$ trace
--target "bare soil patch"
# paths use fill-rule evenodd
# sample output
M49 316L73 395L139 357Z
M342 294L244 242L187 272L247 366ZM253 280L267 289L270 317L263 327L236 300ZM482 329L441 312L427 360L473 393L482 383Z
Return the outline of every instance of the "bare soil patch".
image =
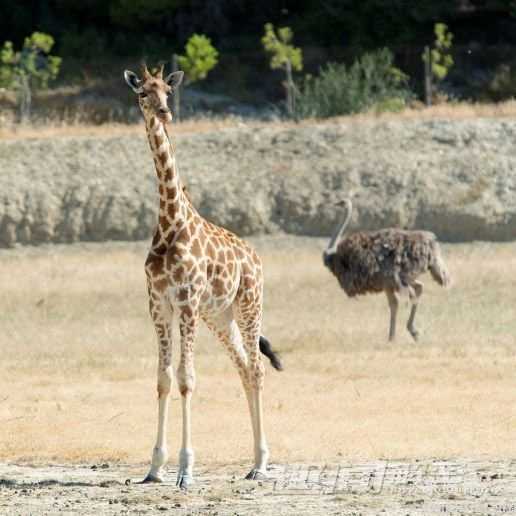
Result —
M61 466L34 467L0 465L0 509L3 514L136 514L219 515L320 515L337 514L346 516L387 514L394 516L407 516L443 514L451 515L510 514L516 512L516 461L453 460L343 462L332 464L272 464L267 481L254 482L241 480L242 466L200 467L195 486L186 493L177 489L172 481L175 471L170 467L171 480L157 485L136 484L145 465L107 464L88 466Z

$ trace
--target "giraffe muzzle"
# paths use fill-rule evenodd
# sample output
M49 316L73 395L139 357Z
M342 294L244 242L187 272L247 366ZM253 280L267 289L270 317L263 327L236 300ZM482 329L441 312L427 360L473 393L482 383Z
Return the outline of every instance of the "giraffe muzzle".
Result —
M162 121L167 122L171 121L172 117L171 110L168 108L160 108L158 111L158 116Z

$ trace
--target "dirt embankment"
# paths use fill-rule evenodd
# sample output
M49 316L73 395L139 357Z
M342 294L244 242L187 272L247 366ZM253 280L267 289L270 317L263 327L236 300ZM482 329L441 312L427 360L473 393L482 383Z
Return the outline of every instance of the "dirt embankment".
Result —
M245 127L226 129L220 132L178 136L176 143L181 174L199 211L211 220L244 235L282 231L308 235L327 235L342 216L334 203L353 192L355 209L352 228L372 229L387 226L430 229L447 241L492 240L511 240L516 238L516 121L480 119L459 121L383 121L331 123L293 127L272 126L257 128ZM157 196L153 164L142 126L142 136L80 137L0 142L0 246L30 243L117 239L129 240L148 238L156 222Z

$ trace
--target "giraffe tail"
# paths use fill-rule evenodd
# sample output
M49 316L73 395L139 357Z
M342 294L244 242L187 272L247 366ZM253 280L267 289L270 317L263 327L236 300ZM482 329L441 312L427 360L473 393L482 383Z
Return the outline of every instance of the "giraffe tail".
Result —
M264 336L260 336L259 340L259 344L260 352L270 359L272 367L279 371L283 371L283 365L277 353L273 351L270 343Z

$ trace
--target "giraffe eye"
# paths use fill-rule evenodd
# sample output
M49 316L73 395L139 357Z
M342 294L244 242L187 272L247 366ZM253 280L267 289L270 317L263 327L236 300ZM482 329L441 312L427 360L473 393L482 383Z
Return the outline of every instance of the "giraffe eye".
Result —
M139 94L140 98L145 98L149 95L147 93L143 92Z

